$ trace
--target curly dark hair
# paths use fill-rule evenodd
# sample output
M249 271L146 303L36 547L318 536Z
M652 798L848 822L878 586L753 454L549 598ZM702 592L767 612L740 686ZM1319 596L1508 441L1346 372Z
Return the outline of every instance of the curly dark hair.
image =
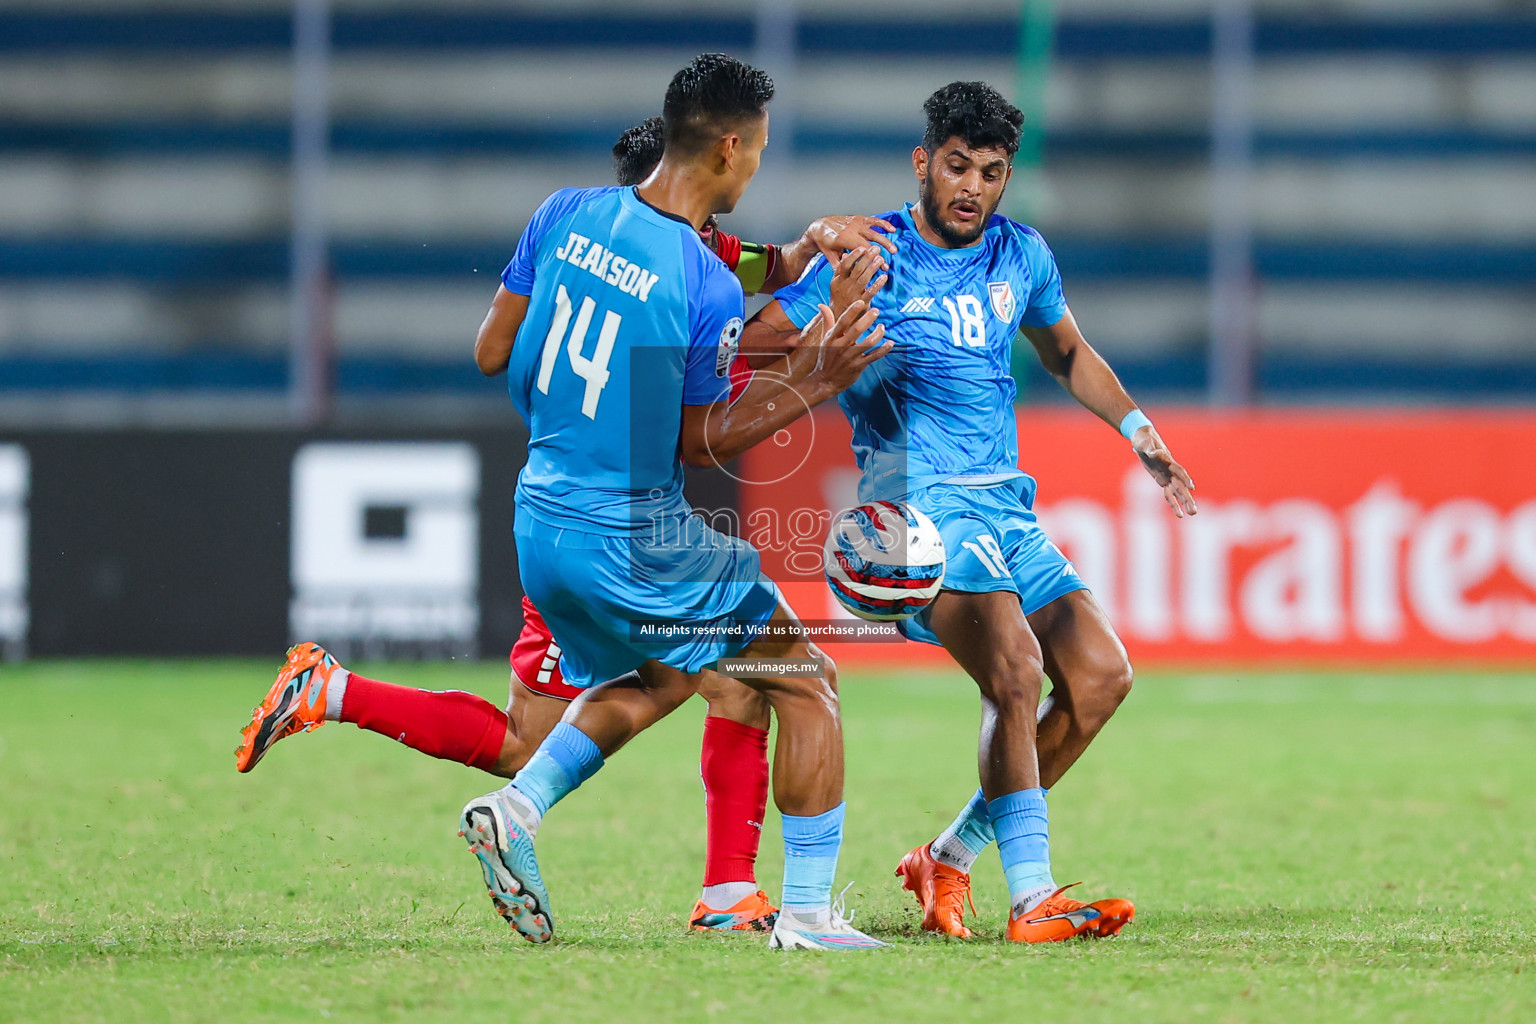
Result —
M666 92L663 113L666 148L685 155L699 152L728 132L762 116L774 94L774 83L765 73L730 56L715 53L700 55L675 74Z
M645 180L660 161L664 148L664 125L662 117L656 116L647 119L625 130L613 146L612 153L617 183L621 186L634 186Z
M1012 157L1018 151L1024 117L1021 111L1006 100L1000 93L984 82L953 82L937 90L925 101L923 109L927 118L923 144L930 155L950 137L960 137L968 146L980 148L1001 147Z

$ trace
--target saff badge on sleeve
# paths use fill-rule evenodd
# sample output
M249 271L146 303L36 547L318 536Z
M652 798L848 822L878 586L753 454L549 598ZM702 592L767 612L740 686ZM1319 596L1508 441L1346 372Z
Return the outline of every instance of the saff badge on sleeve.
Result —
M716 376L723 378L727 375L739 352L741 337L744 325L741 318L733 317L725 325L719 338L717 351Z

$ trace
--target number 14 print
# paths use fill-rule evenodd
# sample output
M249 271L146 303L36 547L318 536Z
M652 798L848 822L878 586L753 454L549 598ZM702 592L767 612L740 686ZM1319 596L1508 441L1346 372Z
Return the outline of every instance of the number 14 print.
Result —
M569 342L566 347L572 370L585 381L582 409L583 414L594 420L602 391L611 376L607 368L622 319L620 315L610 310L605 313L594 353L589 357L583 354L587 333L597 303L590 297L584 298L576 317L574 327L570 323L573 307L564 284L557 289L555 314L544 342L537 381L538 391L547 395L562 341L565 337L567 328L571 326Z

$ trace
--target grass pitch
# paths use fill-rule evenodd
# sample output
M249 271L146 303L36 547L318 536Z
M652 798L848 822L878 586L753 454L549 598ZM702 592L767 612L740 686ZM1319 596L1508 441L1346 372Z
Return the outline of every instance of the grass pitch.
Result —
M984 856L975 875L980 937L966 944L925 936L891 870L902 853L937 830L974 788L975 695L956 674L845 675L849 832L839 872L862 924L895 947L863 955L770 954L762 937L691 936L682 930L701 870L704 820L696 767L702 703L689 707L641 738L549 819L539 844L562 941L537 949L512 936L490 909L474 862L454 833L457 808L494 781L339 724L283 742L250 777L235 774L231 752L248 708L260 698L278 665L274 663L53 663L0 667L0 1020L603 1020L797 1020L1474 1021L1536 1019L1536 676L1503 674L1147 674L1095 747L1051 795L1053 859L1059 881L1085 880L1084 896L1125 895L1138 901L1138 919L1115 941L1017 949L999 940L1007 903L995 854ZM371 666L383 678L504 698L504 668L496 665ZM759 881L776 897L782 850L771 813Z

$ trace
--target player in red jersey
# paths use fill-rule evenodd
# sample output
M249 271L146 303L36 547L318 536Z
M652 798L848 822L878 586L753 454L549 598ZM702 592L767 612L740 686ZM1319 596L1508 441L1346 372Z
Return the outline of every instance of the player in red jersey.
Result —
M248 773L278 740L332 721L351 722L432 756L461 763L509 779L516 774L582 691L563 683L558 644L530 599L523 597L524 627L512 650L509 701L505 712L479 696L462 691L430 691L369 679L347 671L319 645L304 642L289 650L286 664L244 731L237 753L237 770ZM706 793L707 840L703 894L690 915L690 927L702 931L769 931L778 912L755 882L755 863L768 792L767 742L771 708L763 695L732 678L710 674L699 692L709 702L699 763ZM792 282L819 251L839 258L845 250L877 244L895 248L877 228L892 230L890 224L866 216L819 218L797 240L782 246L746 242L721 230L712 217L700 234L737 276L746 292L771 291ZM659 163L663 148L662 119L657 116L625 131L612 150L619 185L639 185ZM752 357L738 356L731 369L733 401L745 389L753 371L779 358L767 353Z

